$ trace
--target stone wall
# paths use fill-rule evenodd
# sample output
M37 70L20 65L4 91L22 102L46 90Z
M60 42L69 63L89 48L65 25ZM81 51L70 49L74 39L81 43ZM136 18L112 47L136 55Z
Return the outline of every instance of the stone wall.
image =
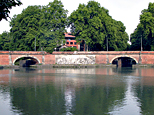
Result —
M9 65L9 60L10 62L9 56L10 55L0 55L0 65Z
M55 55L55 58L56 64L95 64L95 55Z
M143 55L141 55L142 59L142 64L154 64L154 55L141 54Z
M41 63L46 65L51 64L105 64L112 63L112 62L115 58L122 57L128 57L132 58L137 62L135 63L148 64L154 64L154 51L141 51L143 52L137 51L108 51L110 52L103 51L95 52L97 51L89 52L53 52L53 54L49 54L45 52L41 52L25 51L0 51L0 65L13 65L16 60L22 57L30 57L38 60L38 63Z
M51 64L55 64L56 63L55 60L55 55L47 54L49 55L44 55L44 63L42 63L46 65Z

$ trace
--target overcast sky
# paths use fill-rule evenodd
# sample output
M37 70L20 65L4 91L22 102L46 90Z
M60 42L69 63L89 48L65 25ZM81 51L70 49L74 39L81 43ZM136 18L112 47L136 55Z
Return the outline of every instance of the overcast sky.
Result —
M148 7L149 2L154 2L154 0L94 0L100 3L102 7L104 7L109 10L109 15L113 17L112 18L118 21L122 21L123 22L125 27L126 27L126 31L128 34L129 35L132 33L137 26L139 22L139 17L143 9L147 9ZM21 13L23 9L27 8L27 6L32 5L47 5L48 3L54 1L52 0L22 0L20 1L24 4L23 5L14 7L11 9L10 17L13 17L14 14L19 14ZM90 0L61 0L64 6L64 8L68 10L69 11L68 16L75 10L77 9L80 3L84 4L88 4L86 3ZM0 34L4 31L10 31L9 22L3 20L1 21L0 22Z

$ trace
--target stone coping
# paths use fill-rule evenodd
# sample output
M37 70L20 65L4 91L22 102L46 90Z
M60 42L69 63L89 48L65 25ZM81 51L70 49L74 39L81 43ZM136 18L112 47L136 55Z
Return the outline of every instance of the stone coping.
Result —
M67 52L60 52L56 51L51 54L56 55L120 55L118 54L122 55L126 55L130 54L128 55L132 54L130 55L137 54L147 54L154 55L154 51L141 51L143 52L139 51L94 51L90 52L89 50L89 52L81 51Z
M154 51L88 51L90 52L84 51L72 51L74 52L68 51L63 52L59 51L55 51L51 54L44 51L0 51L0 54L3 55L9 54L10 55L120 55L118 54L122 55L126 55L130 54L128 55L132 54L131 55L135 54L139 54L143 55L145 54L154 55Z
M4 55L3 54L17 55L45 55L50 54L44 51L0 51L0 54Z

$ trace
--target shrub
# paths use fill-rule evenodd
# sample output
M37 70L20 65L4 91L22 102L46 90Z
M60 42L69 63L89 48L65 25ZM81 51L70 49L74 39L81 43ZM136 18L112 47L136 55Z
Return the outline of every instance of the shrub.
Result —
M66 47L68 48L63 48L59 50L61 51L78 51L76 47Z

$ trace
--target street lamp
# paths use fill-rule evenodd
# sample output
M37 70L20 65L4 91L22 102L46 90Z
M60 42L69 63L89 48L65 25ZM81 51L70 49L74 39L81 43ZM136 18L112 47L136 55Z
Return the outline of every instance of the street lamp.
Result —
M108 39L106 34L106 40L107 52L108 50Z
M141 37L141 52L143 50L142 43L142 34Z
M106 34L106 41L107 51L108 52L108 38ZM107 53L107 64L109 64L108 53Z
M35 37L35 52L36 50L36 35Z

